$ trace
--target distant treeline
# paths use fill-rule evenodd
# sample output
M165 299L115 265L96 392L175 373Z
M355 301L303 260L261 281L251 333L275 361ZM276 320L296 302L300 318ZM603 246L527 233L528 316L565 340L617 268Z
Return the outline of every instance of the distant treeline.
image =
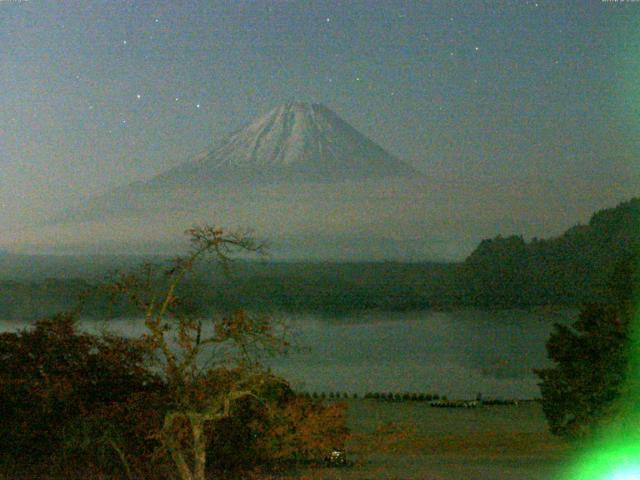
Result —
M435 283L451 269L451 265L384 263L283 263L237 262L228 277L217 266L201 269L194 278L189 279L178 293L187 308L203 312L222 311L243 308L259 311L309 312L337 315L369 310L399 311L429 308L428 283ZM125 305L113 304L96 289L100 280L86 278L51 278L26 281L0 280L0 319L35 319L61 310L75 308L82 293L94 291L85 296L82 314L88 316L125 316L131 313Z
M309 399L319 399L340 400L355 399L376 400L390 402L429 402L431 406L442 407L472 407L480 405L487 406L494 406L517 405L522 401L527 402L534 400L524 400L493 398L483 399L479 393L475 400L449 400L446 395L442 395L430 393L388 392L368 392L361 397L357 393L339 392L298 392L297 395Z
M640 245L640 199L633 199L614 208L600 211L593 215L588 225L577 225L555 239L525 241L522 237L514 236L483 240L472 254L462 263L420 263L374 262L367 263L238 261L233 266L229 276L213 265L202 267L180 293L189 308L205 311L245 308L256 310L295 312L315 312L335 315L370 310L403 311L429 308L447 309L459 306L505 308L551 305L577 306L586 302L609 300L611 280L616 278L616 271L629 262ZM126 271L143 261L163 262L163 258L123 257L29 257L5 255L0 258L0 319L33 319L74 307L80 295L93 289L110 270ZM127 309L120 305L113 305L103 296L93 294L86 296L83 314L93 316L127 316Z
M370 399L396 402L405 401L422 401L447 400L447 396L440 396L439 394L423 393L411 393L407 392L403 393L393 392L368 392L362 396L363 399ZM356 399L361 398L357 393L339 392L301 392L297 394L305 398L319 399L333 399L337 400L342 399Z

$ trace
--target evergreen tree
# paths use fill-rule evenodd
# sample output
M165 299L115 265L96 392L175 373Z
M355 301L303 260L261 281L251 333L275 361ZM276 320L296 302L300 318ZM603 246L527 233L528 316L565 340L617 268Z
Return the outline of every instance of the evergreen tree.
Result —
M541 379L540 384L543 410L548 421L551 432L558 435L570 437L581 436L591 431L611 416L613 403L620 395L627 372L632 304L634 287L637 283L633 273L636 259L628 255L617 267L610 284L611 302L587 305L581 312L577 321L571 326L557 324L547 344L548 355L556 363L554 367L534 371Z

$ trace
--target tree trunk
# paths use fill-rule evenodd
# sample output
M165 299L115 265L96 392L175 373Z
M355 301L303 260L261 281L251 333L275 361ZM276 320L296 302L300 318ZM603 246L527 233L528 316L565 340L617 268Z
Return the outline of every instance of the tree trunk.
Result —
M173 448L170 448L171 455L177 468L180 480L195 480L194 477L181 452Z
M204 432L204 416L200 415L192 416L191 420L192 424L193 443L194 465L194 480L205 480L206 456L206 440Z
M174 414L168 414L165 418L162 435L164 444L168 447L173 461L176 466L180 480L194 480L194 475L191 469L187 463L181 450L181 447L175 439L176 432L173 430L174 422L178 415Z

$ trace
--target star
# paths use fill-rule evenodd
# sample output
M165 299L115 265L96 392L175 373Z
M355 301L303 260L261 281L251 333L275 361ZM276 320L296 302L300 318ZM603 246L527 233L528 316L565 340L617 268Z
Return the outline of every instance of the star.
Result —
M475 48L475 51L479 51L479 47L477 45Z
M178 102L179 101L179 97L175 97L175 101Z
M200 103L196 104L196 108L199 109L200 108L200 104L198 104Z
M125 45L127 44L127 40L123 40L122 44L123 42L123 45Z
M328 23L331 21L330 17L327 17L325 21Z
M360 77L356 77L356 81L360 81L361 80Z
M141 99L141 94L137 94L136 97L137 99Z
M155 23L159 23L159 19L157 18L155 18Z

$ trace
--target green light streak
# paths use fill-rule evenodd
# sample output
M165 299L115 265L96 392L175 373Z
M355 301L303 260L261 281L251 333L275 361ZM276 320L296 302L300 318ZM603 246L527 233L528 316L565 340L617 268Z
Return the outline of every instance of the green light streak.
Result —
M629 353L630 357L628 373L621 397L614 405L612 410L615 414L615 419L604 427L589 443L583 446L582 453L574 464L569 467L561 477L562 480L640 480L640 312L638 308L640 304L636 296L634 312L630 333L631 340Z
M604 442L582 457L577 464L570 468L562 478L569 480L615 480L640 479L640 436L636 436L635 440L629 439L622 439L618 441Z

